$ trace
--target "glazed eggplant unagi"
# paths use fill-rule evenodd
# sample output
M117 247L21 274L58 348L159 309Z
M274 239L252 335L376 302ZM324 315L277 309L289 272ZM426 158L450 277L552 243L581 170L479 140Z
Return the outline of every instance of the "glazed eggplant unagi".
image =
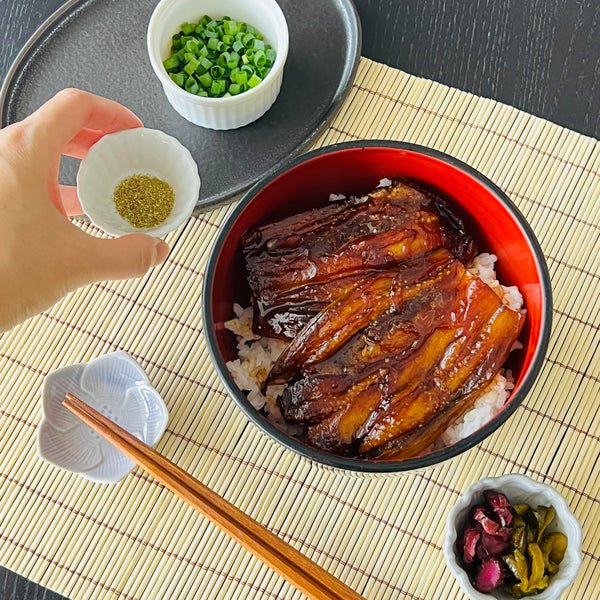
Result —
M384 458L406 458L417 454L432 442L448 426L448 420L434 417L444 414L456 416L470 407L502 366L521 330L523 315L504 306L496 293L455 259L450 259L447 268L440 274L410 286L402 286L396 270L386 274L391 281L390 294L366 295L362 286L323 310L299 334L308 342L296 347L295 339L275 365L272 372L291 374L292 382L281 396L280 405L287 421L307 425L307 444L335 453ZM344 308L349 305L354 312L361 303L373 319L356 319L357 327L349 327ZM382 280L384 274L369 277L372 282Z
M445 430L450 423L471 407L502 366L522 328L525 314L508 309L489 286L465 269L477 250L461 221L441 200L409 183L396 181L359 199L352 199L288 218L248 232L243 243L254 307L254 328L257 333L292 340L272 368L266 383L289 383L278 402L287 422L305 426L307 444L336 454L386 460L403 459L417 455Z
M242 246L254 308L254 330L263 336L293 339L308 320L337 297L361 281L366 271L385 269L444 246L463 262L473 259L475 247L462 222L440 198L406 182L396 181L393 185L377 189L364 196L351 198L251 229L242 238Z

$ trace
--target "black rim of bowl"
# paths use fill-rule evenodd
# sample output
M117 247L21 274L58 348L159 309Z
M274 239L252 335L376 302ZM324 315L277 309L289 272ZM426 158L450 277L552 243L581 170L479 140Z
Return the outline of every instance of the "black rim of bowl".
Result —
M357 142L347 142L326 146L293 158L273 173L266 175L247 191L220 229L214 242L205 273L203 292L202 314L208 350L218 375L229 393L243 413L262 431L288 449L321 465L349 472L390 474L407 472L434 466L451 459L480 443L503 424L516 410L531 388L543 364L550 337L552 314L552 298L550 278L543 252L531 227L514 203L499 187L478 171L464 162L442 152L420 145L396 141L380 140L364 140ZM215 266L222 245L232 225L239 215L265 185L295 166L318 156L348 149L371 149L375 148L395 148L423 154L443 161L464 172L473 178L499 200L510 213L523 231L532 250L541 280L543 303L540 341L537 347L529 370L516 393L510 397L505 407L496 417L467 437L448 447L422 456L398 461L382 461L352 458L330 454L310 447L280 430L272 424L251 405L246 396L236 385L223 359L217 351L217 338L214 330L210 297Z

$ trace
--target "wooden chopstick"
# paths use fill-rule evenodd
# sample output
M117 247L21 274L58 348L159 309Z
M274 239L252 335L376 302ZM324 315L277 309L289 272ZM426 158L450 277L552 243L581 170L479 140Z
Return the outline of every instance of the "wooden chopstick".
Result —
M188 473L146 444L73 395L68 393L62 404L165 486L193 507L308 597L313 600L365 600L364 598L260 524L200 482Z

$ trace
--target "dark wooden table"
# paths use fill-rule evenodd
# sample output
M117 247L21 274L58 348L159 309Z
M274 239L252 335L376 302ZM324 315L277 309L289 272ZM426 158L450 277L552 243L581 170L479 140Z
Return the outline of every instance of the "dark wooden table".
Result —
M589 136L600 138L600 3L596 0L354 0L362 23L363 36L362 55L424 77L509 104ZM62 5L65 0L0 0L0 78L4 78L19 49L43 21ZM0 567L0 600L61 600L60 596Z

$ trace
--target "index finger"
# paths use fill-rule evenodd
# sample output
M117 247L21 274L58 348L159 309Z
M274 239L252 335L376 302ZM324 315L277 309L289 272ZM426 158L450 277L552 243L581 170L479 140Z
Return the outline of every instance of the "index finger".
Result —
M142 126L140 119L131 111L117 102L85 91L72 88L68 88L59 92L28 117L31 123L41 125L40 129L46 138L46 142L58 153L69 152L69 143L77 136L82 129L95 130L104 134Z

